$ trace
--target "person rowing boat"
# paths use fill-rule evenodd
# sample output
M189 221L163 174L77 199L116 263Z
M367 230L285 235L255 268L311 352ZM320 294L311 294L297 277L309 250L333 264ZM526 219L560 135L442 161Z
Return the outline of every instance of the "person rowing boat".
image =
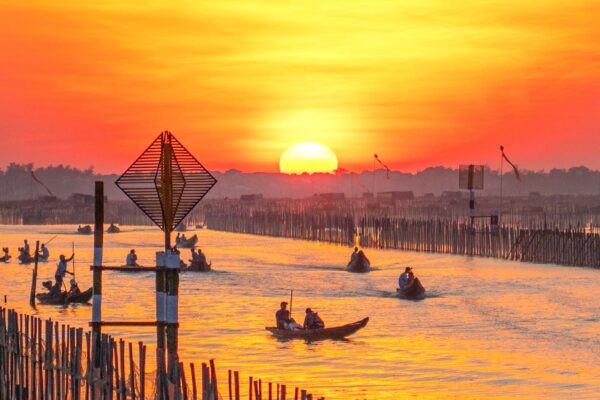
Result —
M63 280L66 274L74 275L73 273L67 270L67 265L74 257L74 252L71 257L67 259L62 253L59 257L59 262L55 274L55 278L56 286L60 289L62 286Z

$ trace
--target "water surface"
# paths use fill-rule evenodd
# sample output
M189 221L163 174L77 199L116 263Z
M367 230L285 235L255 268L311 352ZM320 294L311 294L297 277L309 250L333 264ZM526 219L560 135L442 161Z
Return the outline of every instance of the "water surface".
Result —
M469 398L597 398L600 391L600 271L548 265L525 264L491 259L385 250L367 250L367 254L377 269L369 274L349 274L342 269L352 249L327 244L199 230L200 244L216 271L208 274L182 273L180 289L180 355L184 361L204 361L214 357L221 373L234 369L275 382L302 387L331 399ZM10 246L14 258L23 239L47 241L58 234L50 244L51 262L40 265L40 280L53 278L58 253L70 254L73 242L76 250L76 274L82 288L90 287L93 237L74 234L74 226L0 226L0 247ZM277 341L263 327L271 325L280 301L289 299L289 289L294 288L293 314L300 320L306 307L316 309L330 327L370 317L369 325L347 341L306 342L302 341ZM103 273L103 320L154 320L154 274ZM151 265L163 241L159 229L147 227L124 227L122 233L105 236L105 265L122 265L129 249L136 248L142 265ZM24 312L35 313L27 306L32 268L12 262L1 266L0 295L8 296L8 305ZM406 265L412 266L432 297L419 302L398 299L394 295L398 276ZM39 306L37 314L86 328L91 316L91 306ZM116 328L104 330L126 339L154 344L154 328Z

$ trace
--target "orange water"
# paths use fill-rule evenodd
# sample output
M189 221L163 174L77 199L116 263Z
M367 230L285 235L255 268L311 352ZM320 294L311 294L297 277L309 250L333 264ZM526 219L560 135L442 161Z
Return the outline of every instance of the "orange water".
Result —
M180 357L186 361L204 361L214 357L222 373L228 369L303 388L332 399L467 398L600 398L600 271L548 265L524 264L490 259L382 250L366 250L376 270L366 275L347 273L342 269L352 250L334 245L198 230L201 246L216 271L208 274L182 273L180 291ZM90 287L93 237L73 234L74 226L0 226L0 247L9 246L14 258L23 238L45 241L59 234L50 244L51 262L40 266L40 280L53 278L58 253L70 254L72 241L76 249L76 274L82 288ZM330 327L370 317L369 325L346 341L303 342L274 340L263 328L271 325L280 301L289 298L289 288L294 288L293 312L300 320L304 307L316 309ZM154 274L103 273L103 320L154 320ZM164 240L156 228L124 227L124 232L105 236L105 264L122 265L129 248L136 248L142 265L154 264L154 255ZM0 295L8 295L8 306L33 314L27 305L32 269L13 262L1 267ZM413 302L394 297L397 277L405 265L412 266L431 296L423 301ZM92 315L90 306L40 306L36 313L85 328ZM154 328L112 328L106 331L126 339L154 343Z

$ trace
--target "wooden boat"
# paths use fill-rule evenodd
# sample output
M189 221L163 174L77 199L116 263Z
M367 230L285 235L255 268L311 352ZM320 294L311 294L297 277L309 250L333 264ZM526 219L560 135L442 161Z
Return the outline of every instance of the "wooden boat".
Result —
M88 235L93 233L93 231L90 225L87 225L83 226L79 226L77 230L78 233L80 234L84 234Z
M73 303L84 304L89 302L92 297L93 293L93 289L91 286L90 288L85 291L84 291L77 295L67 297L67 303Z
M354 262L352 262L348 265L346 269L348 272L359 273L365 273L371 271L371 267L370 266L366 261L360 264L358 260L354 260Z
M212 262L208 262L210 263L203 263L203 265L198 265L194 263L191 263L189 267L185 270L192 272L207 272L211 271Z
M368 317L359 321L349 324L337 327L319 329L305 330L282 330L275 327L266 327L265 329L272 333L275 336L279 338L292 339L304 339L309 341L313 341L331 339L342 339L355 333L366 326L369 320Z
M420 282L418 278L415 278L415 282L413 284L410 288L406 289L397 288L397 293L398 297L411 300L421 300L425 298L426 291Z
M198 240L197 234L194 234L193 236L187 239L183 240L179 240L177 244L175 245L179 248L192 248L197 244Z
M18 261L22 264L29 264L34 262L34 257L28 254L22 254L18 256Z
M111 224L107 229L106 233L118 233L120 232L120 228L117 226L113 224Z
M4 256L0 257L0 262L8 263L11 258L11 256L9 255Z
M62 305L74 303L84 304L89 302L93 294L93 288L90 288L83 292L77 295L73 296L69 296L65 290L59 294L55 295L51 295L48 293L40 293L35 296L40 304L53 305Z

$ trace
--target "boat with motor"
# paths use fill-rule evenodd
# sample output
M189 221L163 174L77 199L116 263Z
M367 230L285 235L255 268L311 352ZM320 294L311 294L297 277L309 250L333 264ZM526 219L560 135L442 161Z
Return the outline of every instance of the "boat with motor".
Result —
M287 330L279 329L275 327L266 327L265 329L273 334L275 337L283 339L303 339L309 341L314 341L330 339L343 339L355 333L366 326L370 318L367 317L359 321L344 325L335 327L318 329L309 329Z
M418 278L415 278L414 282L410 287L404 288L397 288L396 292L398 297L405 299L412 300L423 300L426 296L426 290L423 286Z
M365 259L361 263L358 259L358 258L348 264L346 268L347 272L360 273L365 273L371 271L371 268L369 264Z

